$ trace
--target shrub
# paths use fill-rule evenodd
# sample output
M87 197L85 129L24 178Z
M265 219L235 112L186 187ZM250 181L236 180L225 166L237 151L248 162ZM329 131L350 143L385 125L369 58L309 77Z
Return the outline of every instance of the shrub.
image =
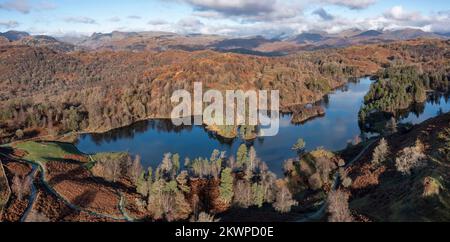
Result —
M18 139L22 139L24 135L24 134L23 130L19 129L15 132L15 134Z
M441 183L436 179L431 177L425 177L423 183L424 188L423 197L430 197L435 195L439 195L440 191L443 187Z

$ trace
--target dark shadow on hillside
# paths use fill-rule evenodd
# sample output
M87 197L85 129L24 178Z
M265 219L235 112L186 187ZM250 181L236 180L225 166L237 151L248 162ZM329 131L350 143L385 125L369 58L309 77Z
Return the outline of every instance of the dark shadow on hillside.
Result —
M94 201L97 194L97 192L95 191L89 190L85 192L77 197L73 200L73 204L75 204L81 207L87 207Z

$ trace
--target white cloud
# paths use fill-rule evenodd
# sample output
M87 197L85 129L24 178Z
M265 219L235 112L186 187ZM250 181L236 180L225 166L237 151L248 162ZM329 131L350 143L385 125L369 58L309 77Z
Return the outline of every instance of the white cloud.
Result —
M35 9L40 10L49 10L56 9L57 7L57 5L55 3L47 1L43 1L39 2L36 6L34 6Z
M294 16L301 14L302 10L302 6L307 2L305 1L279 0L181 0L194 7L195 15L199 17L210 18L225 18L229 19L231 18L239 21L250 22L269 21L279 19L296 17Z
M368 7L376 3L378 1L376 0L324 0L326 1L321 1L319 2L323 2L346 7L352 9L363 9Z
M73 23L90 24L94 24L98 23L93 19L88 17L68 17L64 19L64 20L69 23Z
M113 22L120 22L121 20L122 19L116 16L114 17L112 17L108 19L108 21Z
M328 20L327 21L335 19L334 18L334 16L328 13L325 9L321 8L317 9L312 13L316 15L317 15L324 20Z
M154 19L147 22L149 23L147 24L157 26L161 25L165 25L170 24L167 21L159 19Z
M16 21L0 21L0 27L7 29L11 29L15 28L19 26L19 23Z
M141 16L133 15L129 15L131 16L126 17L130 19L134 19L139 20L143 18Z
M32 7L28 1L29 0L9 0L4 3L0 3L0 9L4 9L10 11L17 11L22 13L27 14L30 12Z
M192 17L188 17L180 20L178 22L175 27L178 29L178 32L187 33L203 33L202 28L205 26L203 22L202 22L196 18Z
M9 0L2 3L0 3L0 9L3 9L9 11L16 11L24 14L28 14L29 13L33 10L46 10L55 9L56 7L57 6L53 3L45 0L33 4L28 0Z
M406 21L421 19L422 17L420 13L418 12L409 12L405 10L402 6L394 6L383 15L387 17L387 18L394 19L392 20Z
M212 10L230 16L249 16L258 15L264 13L269 13L273 11L275 7L277 0L184 0L188 3L194 6L197 11L208 11Z

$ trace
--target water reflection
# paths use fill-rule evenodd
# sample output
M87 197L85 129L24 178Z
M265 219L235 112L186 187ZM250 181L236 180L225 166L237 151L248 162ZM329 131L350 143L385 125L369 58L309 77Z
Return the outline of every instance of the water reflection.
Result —
M394 115L390 113L379 112L373 113L366 119L365 123L360 123L361 130L365 132L373 132L378 133L382 132L384 128L391 119L391 118L395 118L399 124L417 124L422 122L428 119L442 114L450 111L450 93L443 93L436 92L432 93L429 93L426 103L415 103L407 109L403 110L398 110Z
M325 116L314 118L302 124L292 124L292 114L281 114L280 129L278 136L259 138L247 143L254 145L259 157L266 162L271 170L280 175L283 161L296 156L295 152L291 148L298 138L302 138L306 141L308 150L322 147L332 150L339 150L345 148L356 137L370 136L370 130L366 130L364 125L362 129L358 120L358 113L364 98L370 87L371 82L369 78L364 78L357 82L351 83L328 95L322 100L314 105L321 105L325 110ZM228 155L234 155L241 144L246 142L239 138L233 139L223 139L200 126L173 126L170 120L151 120L137 123L128 127L117 129L104 134L88 134L80 136L77 147L84 152L88 153L122 151L127 151L134 155L139 154L142 158L144 164L148 166L155 166L159 164L165 152L178 153L184 158L209 157L214 149L226 151ZM401 122L417 123L435 116L439 113L450 112L449 95L431 94L427 103L414 105L411 109L398 112Z

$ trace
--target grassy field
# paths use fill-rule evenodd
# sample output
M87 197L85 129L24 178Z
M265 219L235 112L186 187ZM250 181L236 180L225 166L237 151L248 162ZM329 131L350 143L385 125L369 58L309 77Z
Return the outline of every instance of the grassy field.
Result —
M81 152L73 145L69 143L49 142L42 142L26 141L28 142L18 143L14 145L14 148L22 150L26 152L25 156L23 158L27 160L36 162L45 163L49 161L62 160L71 160L85 162L89 162L89 157Z
M94 166L96 162L101 161L107 161L127 157L128 154L123 152L99 153L91 155L85 154L78 150L74 145L70 143L58 142L44 142L26 141L28 142L15 143L12 148L25 152L25 154L22 158L31 162L36 162L43 166L50 161L67 161L80 162L85 163L86 168L90 169Z

